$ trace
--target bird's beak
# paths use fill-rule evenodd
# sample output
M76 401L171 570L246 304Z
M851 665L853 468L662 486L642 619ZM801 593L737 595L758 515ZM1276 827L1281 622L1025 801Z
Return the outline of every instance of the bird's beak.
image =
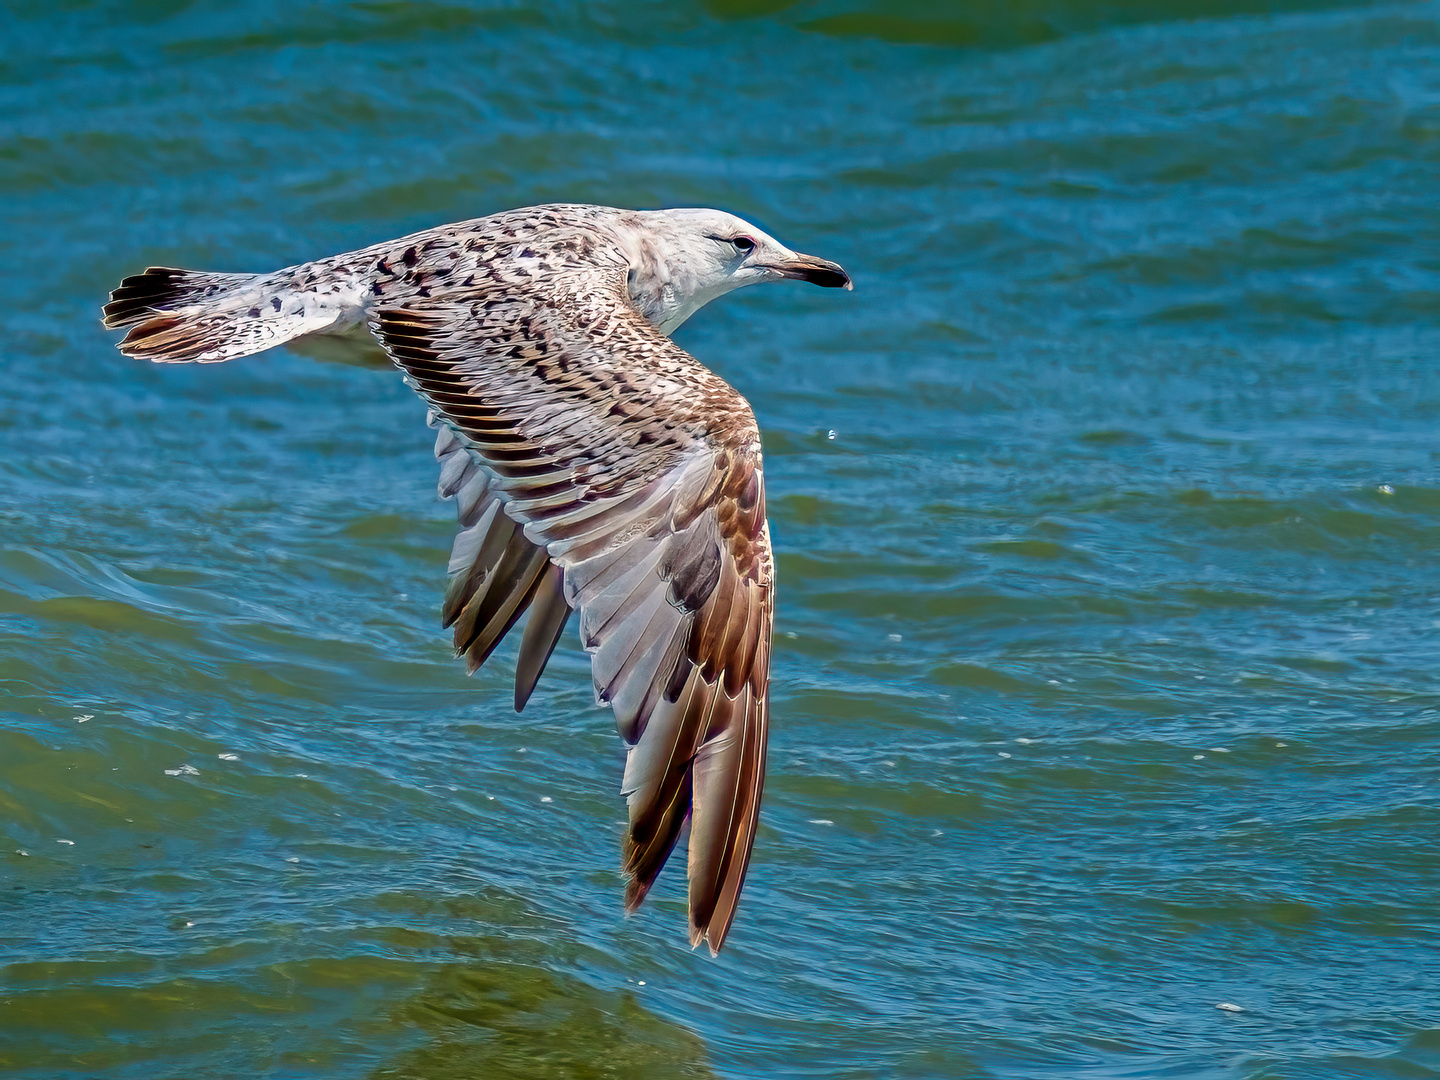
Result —
M769 265L768 268L785 277L807 281L820 287L853 289L851 279L844 269L836 263L816 257L802 254L794 254L788 258Z

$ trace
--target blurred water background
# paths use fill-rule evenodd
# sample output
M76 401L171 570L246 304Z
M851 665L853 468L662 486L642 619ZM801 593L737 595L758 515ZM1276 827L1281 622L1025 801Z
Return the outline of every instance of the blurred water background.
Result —
M1111 0L511 4L60 1L6 7L0 75L0 1074L31 1078L982 1078L1272 1080L1440 1076L1440 573L1440 375L1440 5ZM634 919L620 914L621 742L592 702L585 657L568 638L523 718L511 711L510 648L467 681L437 624L453 511L437 502L425 410L392 372L282 351L218 367L158 369L122 359L96 321L108 288L145 264L262 271L451 220L548 200L726 207L853 272L853 295L793 286L751 290L706 309L677 337L751 399L764 431L780 586L771 770L762 828L736 933L718 962L685 948L681 860Z

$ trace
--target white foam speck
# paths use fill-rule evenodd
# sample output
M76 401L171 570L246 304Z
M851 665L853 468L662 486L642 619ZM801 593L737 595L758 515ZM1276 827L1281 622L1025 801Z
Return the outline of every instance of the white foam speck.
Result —
M185 925L187 929L188 928L192 928L194 925L193 921L186 921Z
M1288 746L1288 743L1282 742L1277 742L1274 744L1276 748L1284 748Z
M785 632L785 637L789 639L798 639L798 633L793 631Z
M517 749L519 753L525 753L527 748L525 747L521 747Z
M997 756L1003 759L1010 759L1012 756L1009 752L997 752Z
M496 797L492 795L490 795L486 797L488 801L495 801Z
M887 636L887 640L894 642L899 642L903 640L902 635L898 633L889 633Z
M1228 1002L1219 1002L1215 1007L1219 1010L1236 1013L1245 1011L1244 1008L1236 1004Z
M16 855L27 857L29 857L29 852L22 849L16 849Z
M1194 760L1199 761L1204 760L1205 756L1204 754L1194 754Z
M882 765L893 768L895 766L895 762L892 760L882 760Z
M810 824L825 826L833 826L834 822L829 819L809 819Z
M73 840L65 839L61 839L57 838L56 842L59 844L69 846L75 846L75 842Z
M84 723L94 718L93 714L82 714L74 716L74 720L78 723Z
M1014 743L1021 745L1032 745L1037 741L1033 739L1024 737L1018 737L1014 739Z
M286 863L297 864L300 862L300 858L291 856L286 858Z
M1055 685L1057 686L1061 685L1060 681L1055 679L1050 679L1046 681L1051 685Z
M639 980L637 984L638 986L642 986L642 987L646 985L646 981L644 980Z
M932 833L932 837L939 837L943 835L942 830L936 829Z
M1216 753L1231 753L1230 749L1223 747L1212 747L1209 751Z
M190 776L199 775L199 770L188 764L183 764L175 769L164 769L165 775L174 776Z
M837 437L837 432L833 429L829 429L827 432L827 439L831 440L835 440Z
M239 759L238 755L233 753L220 753L216 755L219 760L228 761L238 761Z
M1381 484L1378 489L1380 492L1389 495L1393 495L1395 490L1393 486L1389 484Z
M548 796L543 796L539 799L541 803L549 803L553 802L552 797Z

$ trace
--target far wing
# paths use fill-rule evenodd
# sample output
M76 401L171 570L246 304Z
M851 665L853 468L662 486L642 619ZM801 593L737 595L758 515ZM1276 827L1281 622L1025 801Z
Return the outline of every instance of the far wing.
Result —
M629 909L643 901L690 815L689 898L692 946L704 940L718 952L732 923L755 835L765 769L773 584L758 430L745 400L644 320L627 302L622 275L613 271L552 277L547 291L523 296L493 280L464 293L380 313L371 328L443 425L436 451L442 462L442 494L456 495L463 529L457 540L445 616L474 669L529 607L517 674L517 707L523 705L572 609L577 609L598 697L612 706L629 750L624 780L630 819L624 852Z

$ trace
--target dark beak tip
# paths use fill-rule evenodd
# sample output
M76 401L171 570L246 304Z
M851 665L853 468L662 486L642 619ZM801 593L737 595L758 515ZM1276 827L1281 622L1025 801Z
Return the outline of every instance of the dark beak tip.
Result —
M805 281L820 287L853 290L853 285L850 276L839 264L811 256L802 255L793 260L773 265L769 268L786 278Z
M853 284L848 274L842 269L837 266L832 269L828 267L818 268L807 268L804 274L805 280L820 287L831 288L842 288L853 291Z

